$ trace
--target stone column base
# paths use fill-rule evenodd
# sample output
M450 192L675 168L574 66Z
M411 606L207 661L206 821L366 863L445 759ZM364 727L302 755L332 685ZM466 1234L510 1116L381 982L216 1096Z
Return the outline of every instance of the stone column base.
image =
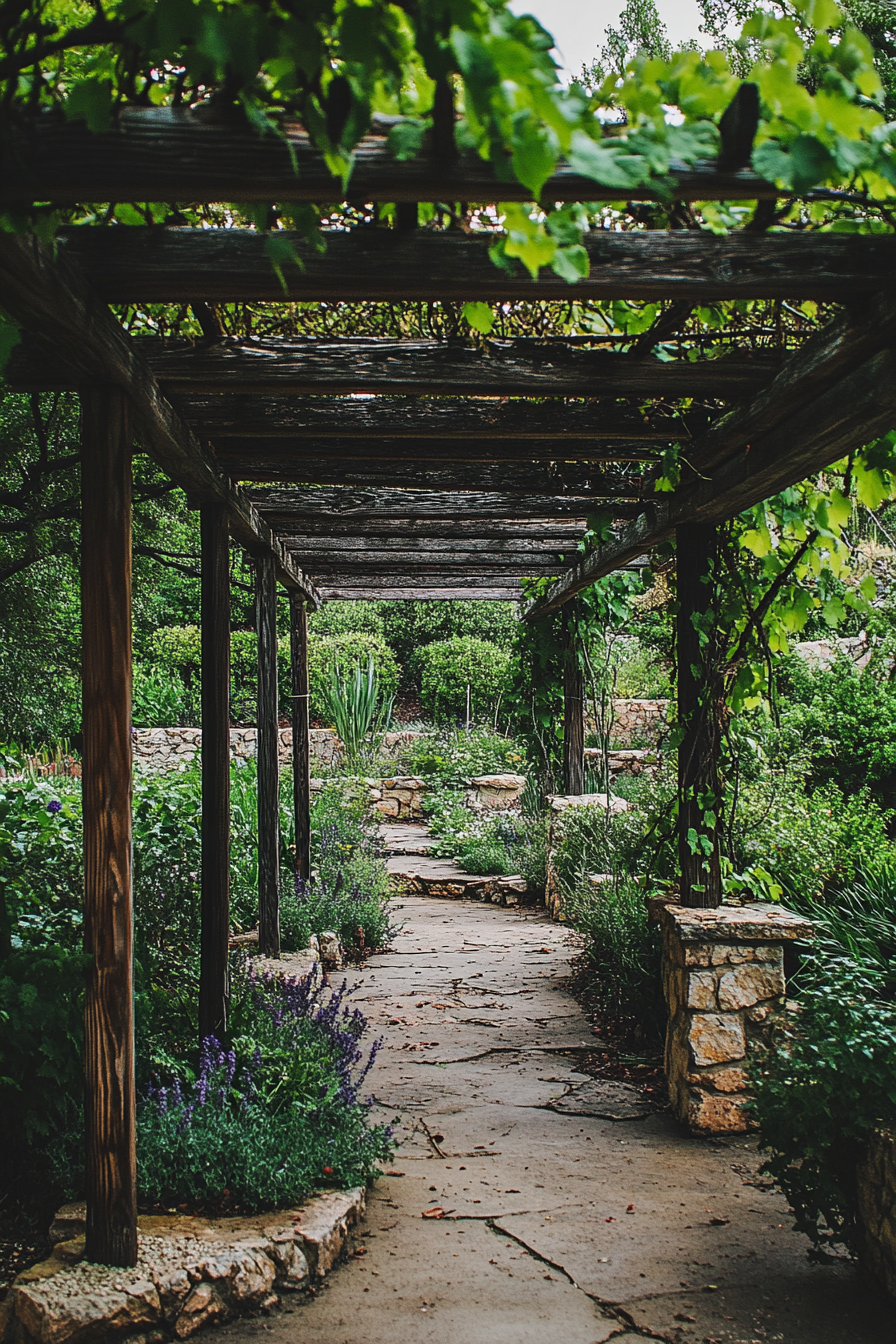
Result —
M667 1081L674 1115L694 1132L744 1132L752 1126L743 1104L748 1098L746 1065L751 1051L768 1034L773 1013L785 1006L783 943L812 937L812 923L777 905L757 903L741 907L722 907L706 910L664 905L659 912L663 940L662 975L669 1016L665 1057Z

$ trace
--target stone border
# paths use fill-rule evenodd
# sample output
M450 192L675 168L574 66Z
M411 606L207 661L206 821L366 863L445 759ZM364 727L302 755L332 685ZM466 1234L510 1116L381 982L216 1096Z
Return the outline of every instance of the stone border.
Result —
M857 1200L862 1242L860 1257L863 1265L870 1275L891 1297L896 1298L896 1132L882 1129L874 1132L866 1142L857 1170Z
M18 1275L0 1309L0 1341L4 1344L154 1344L188 1338L203 1328L248 1312L270 1309L279 1302L278 1294L309 1288L326 1276L344 1254L351 1231L365 1214L366 1192L362 1189L326 1192L295 1209L251 1216L218 1218L141 1216L138 1225L138 1265L130 1270L90 1264L83 1260L86 1205L70 1204L59 1211L49 1233L55 1247L50 1258Z

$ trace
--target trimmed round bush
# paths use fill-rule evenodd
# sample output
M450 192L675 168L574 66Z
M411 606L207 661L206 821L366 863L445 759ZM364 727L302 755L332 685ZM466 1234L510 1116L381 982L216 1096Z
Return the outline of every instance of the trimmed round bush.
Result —
M421 697L424 707L438 721L465 717L466 712L467 688L469 684L471 720L491 719L506 689L510 658L509 652L493 643L470 636L456 636L450 639L429 644L419 649L416 659L420 674Z
M366 671L371 655L378 674L381 694L385 697L393 696L399 684L399 667L394 654L382 638L373 633L354 632L309 639L308 654L310 705L312 715L319 718L324 716L324 690L337 664L345 676L357 665Z

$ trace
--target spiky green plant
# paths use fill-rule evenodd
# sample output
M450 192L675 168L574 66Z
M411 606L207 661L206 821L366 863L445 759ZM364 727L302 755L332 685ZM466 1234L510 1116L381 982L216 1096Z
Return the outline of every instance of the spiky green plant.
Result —
M360 766L366 757L374 757L380 749L391 720L393 697L381 694L377 668L371 655L365 672L359 664L345 676L337 663L325 692L325 712L343 743L348 764L354 767Z

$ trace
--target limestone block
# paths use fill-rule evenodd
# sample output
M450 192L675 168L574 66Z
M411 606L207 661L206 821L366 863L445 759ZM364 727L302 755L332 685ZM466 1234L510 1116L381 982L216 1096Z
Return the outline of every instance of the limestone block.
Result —
M229 1313L227 1304L214 1284L203 1281L196 1285L183 1307L174 1327L175 1335L181 1339L189 1337L210 1323L224 1320Z
M748 1081L745 1069L734 1066L723 1066L708 1073L704 1073L699 1076L704 1083L710 1083L715 1090L724 1093L737 1093L746 1091Z
M700 1088L696 1088L692 1091L687 1120L691 1129L697 1132L726 1133L743 1133L750 1127L750 1123L743 1109L743 1098L738 1099L730 1096L720 1096Z
M247 1245L243 1248L237 1248L238 1258L231 1284L231 1300L235 1307L244 1308L260 1304L268 1298L275 1281L276 1271L274 1262L267 1252L269 1248L266 1242Z
M312 1272L319 1277L325 1276L336 1263L347 1241L349 1230L363 1214L365 1203L365 1192L362 1187L347 1191L334 1191L321 1195L296 1219L296 1237L301 1243Z
M870 1134L857 1167L857 1201L861 1231L861 1261L872 1277L892 1297L896 1297L896 1136L892 1131L880 1130Z
M276 1270L276 1286L293 1291L306 1286L309 1278L309 1268L307 1260L301 1248L296 1244L292 1230L275 1229L268 1232L269 1240L269 1252L274 1262Z
M161 1307L155 1287L150 1281L136 1281L123 1291L112 1287L108 1275L99 1275L95 1283L89 1273L89 1268L82 1274L73 1272L48 1278L41 1282L16 1285L12 1291L13 1309L20 1336L37 1344L97 1344L158 1325L161 1320Z
M177 1266L167 1271L156 1275L154 1280L159 1296L162 1313L167 1324L172 1325L178 1316L192 1288L193 1281L184 1266Z
M735 1011L755 1005L769 999L782 996L785 988L783 968L772 964L745 963L723 973L719 979L718 992L719 1007L724 1011Z
M376 810L386 816L399 817L399 803L397 799L390 797L382 797L375 805Z
M727 1062L743 1058L746 1053L746 1040L743 1025L739 1017L717 1013L695 1013L692 1018L688 1035L688 1040L694 1064L701 1066Z
M687 1007L692 1009L715 1010L718 1006L716 991L717 985L715 973L711 970L691 971L687 976Z
M684 964L689 967L709 967L712 963L712 947L708 945L696 944L683 944L683 951Z

